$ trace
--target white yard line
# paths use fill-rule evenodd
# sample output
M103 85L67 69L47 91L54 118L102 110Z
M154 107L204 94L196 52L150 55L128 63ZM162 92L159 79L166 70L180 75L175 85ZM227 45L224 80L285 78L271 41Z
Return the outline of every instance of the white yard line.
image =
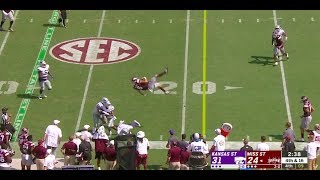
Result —
M289 100L288 95L287 89L287 85L286 81L284 68L283 63L284 62L280 61L280 66L282 81L283 86L283 90L286 106L288 121L291 122L292 126L293 129L292 117L291 116ZM273 10L273 14L274 24L275 26L278 25L277 20L276 14L276 10Z
M77 122L75 130L75 133L78 129L79 130L80 125L85 104L87 96L87 94L89 87L91 79L91 77L93 70L93 66L95 65L90 65L90 67L87 79L85 88L82 101L79 113ZM101 19L99 28L97 37L100 37L101 35L103 24L103 23L105 16L106 10L103 10Z
M186 105L187 87L187 76L188 60L188 56L189 38L189 34L190 10L188 10L187 13L186 31L186 35L185 50L184 72L184 76L183 93L182 112L181 129L181 134L183 134L185 133L185 129L186 113Z
M1 45L0 50L0 55L1 55L3 50L5 46L9 36L11 32L8 31L6 34L4 39ZM16 10L14 17L15 20L19 12L19 10ZM7 23L9 23L9 20L7 20Z

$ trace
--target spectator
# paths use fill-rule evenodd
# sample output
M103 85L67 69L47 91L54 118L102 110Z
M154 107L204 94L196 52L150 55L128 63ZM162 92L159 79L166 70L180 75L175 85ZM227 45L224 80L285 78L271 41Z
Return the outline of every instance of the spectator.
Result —
M295 151L295 147L296 148L294 143L295 139L295 134L292 128L292 126L290 122L286 122L285 125L286 129L283 133L283 138L281 146L283 151L291 151L289 152Z
M242 139L244 146L240 148L240 151L253 151L253 148L249 145L248 144L248 140L249 142L248 138L243 138L245 139Z
M54 170L55 166L55 164L59 163L57 161L56 163L55 156L56 155L52 154L52 149L48 149L47 148L46 153L47 154L44 160L44 170Z
M169 164L169 170L180 170L180 162L181 152L181 148L177 146L177 142L175 141L172 142L172 146L168 151L167 160L166 164Z
M181 136L181 140L177 142L177 146L181 148L182 149L186 148L185 149L188 147L189 143L189 142L186 141L186 134L182 134Z
M44 141L41 139L38 140L38 145L34 147L33 151L32 149L32 153L35 157L34 158L35 163L37 167L37 170L44 170L44 160L46 156L47 152L46 150L47 150L44 146Z
M180 170L189 170L189 168L188 161L190 156L190 152L188 152L186 146L185 148L181 148L180 161Z
M84 128L81 132L82 136L84 137L85 141L90 142L92 138L92 135L89 131L90 125L84 125L84 127L82 128Z
M259 151L269 151L269 145L265 143L266 139L266 137L265 136L261 136L261 142L257 144L256 150Z
M32 150L34 149L34 145L32 135L30 135L27 137L27 141L23 142L24 143L20 146L21 156L21 166L22 170L26 170L24 169L27 168L27 170L31 170L31 166L33 163Z
M114 170L114 168L116 164L117 157L117 153L114 145L114 140L111 140L107 145L105 149L104 153L106 164L106 170Z
M80 132L76 132L75 135L75 139L74 137L73 141L77 146L77 153L79 150L79 146L81 142L80 135L81 137L81 133Z
M198 166L205 167L208 163L206 162L206 158L209 152L208 147L202 140L201 142L200 136L198 133L194 133L193 138L193 142L188 146L187 151L191 152L191 154L189 159L190 163L189 161L191 167L196 167L194 168L200 167Z
M104 159L103 154L103 153L105 150L105 145L108 141L109 139L106 133L105 134L105 130L104 126L100 126L96 132L94 133L93 138L92 138L95 143L95 159L97 159L97 164L98 170L101 170L100 163L101 159Z
M64 164L65 166L70 165L75 165L75 156L78 150L78 146L73 142L74 138L73 134L72 136L69 137L69 141L63 144L62 149L61 147L61 151L64 156Z
M217 135L213 140L213 144L210 150L210 153L209 154L214 151L224 151L225 149L225 136L221 135L221 129L215 129L215 134Z
M12 160L12 156L14 155L13 153L5 149L6 148L4 144L1 145L0 154L0 170L12 170L11 167Z
M316 170L316 166L318 165L315 164L317 155L317 149L318 145L316 144L314 140L314 136L313 132L310 132L309 137L308 135L309 142L305 148L304 149L306 152L307 150L308 162L308 169L311 170Z
M79 146L79 153L78 151L79 163L81 165L86 165L90 164L90 162L92 158L91 151L92 153L92 147L90 143L91 142L86 141L84 136L82 135L80 136L81 142Z
M200 140L200 135L198 133L194 133L193 138L194 138L192 143L187 147L187 151L192 152L201 152L204 154L202 155L207 155L209 153L208 148L208 147L205 143Z
M169 148L171 147L173 142L177 142L178 140L178 139L174 134L174 130L172 129L169 130L170 137L168 139L168 143L167 141L166 147Z
M136 163L137 170L140 170L140 165L142 164L144 166L144 170L147 170L147 165L148 151L150 147L150 146L149 142L147 138L145 138L145 133L143 131L139 131L137 134L137 144L136 148L137 152Z
M52 149L52 154L56 155L56 150L58 146L60 143L62 136L62 132L60 128L57 126L61 123L60 122L59 120L54 120L52 125L50 125L46 128L44 136L45 146L48 149Z

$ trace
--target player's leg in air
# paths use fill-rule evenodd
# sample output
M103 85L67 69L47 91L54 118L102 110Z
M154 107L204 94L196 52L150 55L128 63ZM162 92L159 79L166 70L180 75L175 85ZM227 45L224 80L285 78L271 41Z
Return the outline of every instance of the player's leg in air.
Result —
M168 73L168 67L166 67L163 72L160 73L155 75L155 76L151 78L150 83L151 87L149 88L153 90L156 88L158 88L166 94L169 94L169 91L165 90L163 86L162 86L157 82L157 78L162 76Z

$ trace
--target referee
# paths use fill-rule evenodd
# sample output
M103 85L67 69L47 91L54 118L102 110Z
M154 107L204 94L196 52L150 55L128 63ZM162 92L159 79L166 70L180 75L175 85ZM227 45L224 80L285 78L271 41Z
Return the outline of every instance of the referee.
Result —
M61 25L62 22L62 25L65 29L66 28L66 24L67 14L67 10L59 10L60 14L60 17L58 21Z

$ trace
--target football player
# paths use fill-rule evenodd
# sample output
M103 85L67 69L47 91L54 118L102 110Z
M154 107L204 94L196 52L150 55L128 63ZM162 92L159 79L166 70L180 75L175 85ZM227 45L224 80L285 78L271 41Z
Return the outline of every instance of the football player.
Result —
M288 52L287 54L284 47L284 43L283 38L284 36L287 41L288 38L284 30L278 25L275 28L275 29L272 34L272 44L274 47L274 61L275 65L278 65L278 60L280 59L281 61L280 53L280 51L282 55L286 56L287 60L289 57Z
M2 20L0 25L0 29L2 32L3 28L3 25L7 18L9 18L10 22L9 29L7 29L11 32L13 32L12 26L14 22L14 15L13 17L14 11L12 10L2 10Z
M103 123L103 124L107 123L107 119L110 114L110 108L108 111L108 107L111 106L111 102L105 97L103 97L101 101L97 103L93 111L94 130L95 131L100 125L100 119Z
M62 27L66 28L66 24L67 14L67 10L59 10L60 16L60 18L58 20L59 24L62 24Z
M309 128L309 126L312 120L312 118L311 114L314 110L313 106L312 105L307 96L303 96L301 97L301 101L303 104L303 115L301 115L301 123L300 127L301 135L301 141L304 142L304 131L308 130Z
M48 90L51 90L52 88L51 83L48 78L50 75L53 80L53 77L51 73L49 71L49 66L44 60L40 62L40 65L37 70L38 70L38 74L40 87L40 92L39 99L42 99L47 97L44 92L45 88L46 86Z
M168 73L168 68L164 68L166 69L162 72L158 74L156 74L149 80L145 77L140 78L134 77L131 80L133 84L133 88L139 92L142 95L146 96L146 94L141 91L144 91L148 90L151 92L158 88L166 94L169 94L169 91L165 90L164 87L163 87L157 82L157 78L158 78Z

